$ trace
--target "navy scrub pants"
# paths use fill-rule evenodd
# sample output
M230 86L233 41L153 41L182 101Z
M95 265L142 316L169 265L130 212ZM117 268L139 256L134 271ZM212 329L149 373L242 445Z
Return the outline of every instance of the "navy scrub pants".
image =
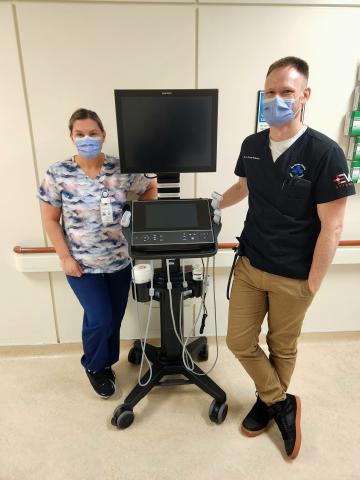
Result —
M82 333L83 348L84 353L80 361L85 368L93 372L99 371L116 363L119 359L120 328L127 304L131 275L131 269L130 265L125 268L114 273L94 274L84 274L80 277L67 276L68 281L84 310Z

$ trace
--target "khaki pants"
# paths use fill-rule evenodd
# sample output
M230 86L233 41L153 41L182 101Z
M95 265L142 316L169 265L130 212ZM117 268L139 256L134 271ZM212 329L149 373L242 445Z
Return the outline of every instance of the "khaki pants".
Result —
M254 382L260 397L267 405L286 399L286 393L295 365L297 350L297 342L305 314L313 299L307 280L299 280L267 273L252 267L247 257L240 257L235 268L230 300L227 345L241 363ZM266 312L268 316L268 331L266 339L270 354L267 356L257 343Z

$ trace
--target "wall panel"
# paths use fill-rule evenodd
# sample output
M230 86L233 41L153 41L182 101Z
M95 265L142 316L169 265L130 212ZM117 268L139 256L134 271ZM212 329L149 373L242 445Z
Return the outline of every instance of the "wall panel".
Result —
M347 140L342 134L344 115L349 110L360 58L358 43L358 28L360 16L360 9L352 7L270 6L215 6L201 6L199 12L199 87L216 87L220 88L218 147L218 173L197 175L198 195L209 195L212 190L223 191L238 179L233 173L242 140L254 131L256 114L257 90L262 89L267 68L273 61L284 56L293 55L306 59L310 66L310 79L309 84L312 88L312 96L306 110L305 122L336 140L343 146L347 146ZM224 211L222 241L232 241L241 231L247 207L246 202ZM360 202L360 195L349 199L343 238L360 238Z
M79 105L98 111L108 133L105 151L118 155L113 90L121 88L194 88L195 76L195 62L194 39L195 15L193 6L130 5L112 4L54 4L22 3L17 6L31 116L34 130L36 156L39 170L42 174L49 164L71 155L74 150L68 138L67 125L68 117ZM61 341L76 341L80 340L81 311L62 274L53 274L55 301ZM127 313L128 320L124 321L123 336L137 336L138 330L133 317L134 310L130 308ZM187 174L182 177L184 196L193 195L193 174Z
M98 112L107 130L106 151L113 155L118 153L113 89L160 88L194 88L195 53L194 48L194 10L192 6L131 5L111 4L104 5L92 4L53 4L25 3L18 5L21 44L23 49L24 61L39 170L43 172L50 163L66 157L75 151L68 138L67 123L71 113L80 106L91 108Z
M62 2L1 2L0 7L0 54L2 74L0 78L1 138L5 146L3 158L11 162L12 182L8 180L5 161L3 183L0 193L0 220L2 227L0 256L2 268L1 283L0 344L56 343L55 322L48 273L23 274L15 271L12 250L14 244L42 246L44 242L39 209L35 194L37 186L37 171L42 176L48 165L75 152L68 137L67 122L72 111L81 106L95 109L103 119L107 132L106 152L118 154L113 92L114 88L195 88L197 75L199 88L219 88L218 173L196 174L197 196L208 196L213 190L222 191L236 180L233 171L242 140L254 131L257 89L262 88L267 66L275 59L290 54L301 56L309 61L311 72L310 82L313 92L306 114L307 123L345 145L347 140L342 136L343 116L350 107L357 69L360 62L358 45L359 1L350 0L345 7L341 2L323 0L292 2L244 2L221 0L198 1L120 2L70 0ZM310 311L303 331L353 330L358 328L358 315L354 301L359 270L357 265L333 265ZM52 273L54 305L58 320L59 337L62 342L80 341L81 335L81 310L62 273ZM240 232L246 211L245 203L224 211L222 241L232 241ZM349 199L343 238L360 238L360 196ZM219 334L226 333L227 313L225 290L228 268L217 270L217 291ZM138 330L134 304L131 299L122 328L122 338L138 337ZM186 174L181 176L183 196L189 197L194 194L194 174ZM149 336L157 336L159 332L159 314L157 304ZM185 310L186 324L190 325L193 318L193 308L190 304ZM19 56L14 18L18 21L21 60ZM214 334L210 313L205 334ZM211 286L207 307L212 311ZM198 7L199 15L197 43L196 11ZM143 304L141 311L144 318L147 309Z
M10 4L0 4L0 63L1 67L0 84L0 102L1 108L0 125L2 152L2 179L0 191L0 214L1 236L0 261L1 265L0 344L32 344L56 342L56 336L48 274L22 274L15 270L12 251L13 246L20 243L24 245L43 245L44 241L36 192L36 180L21 72L18 53L13 12Z

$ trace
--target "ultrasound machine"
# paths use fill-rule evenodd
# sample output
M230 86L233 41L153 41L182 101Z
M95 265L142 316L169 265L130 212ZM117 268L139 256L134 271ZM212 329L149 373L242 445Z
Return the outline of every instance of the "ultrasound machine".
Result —
M195 384L213 398L209 411L209 419L218 425L224 421L227 413L226 394L208 375L215 366L217 355L213 366L205 373L194 361L208 361L208 339L202 335L190 343L190 331L187 336L184 331L184 301L197 296L200 304L194 326L202 317L201 334L207 314L205 301L209 282L209 258L213 259L212 280L216 330L216 316L214 258L218 247L217 238L221 228L220 216L214 208L218 200L216 192L212 198L180 199L180 172L216 172L218 90L115 90L115 100L121 171L125 173L139 173L148 172L149 177L157 176L159 200L143 201L129 201L125 203L121 220L122 230L127 241L132 268L132 291L139 317L139 302L149 302L145 332L140 340L136 340L128 355L129 363L141 365L138 382L121 405L115 409L111 423L119 429L127 428L134 420L133 408L154 386ZM160 303L161 346L157 347L146 342L154 302ZM141 377L144 362L148 362L149 370Z

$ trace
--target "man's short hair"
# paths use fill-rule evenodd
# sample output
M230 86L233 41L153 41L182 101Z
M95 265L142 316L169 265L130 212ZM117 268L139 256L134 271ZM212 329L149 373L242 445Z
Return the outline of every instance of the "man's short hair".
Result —
M276 69L291 66L293 67L308 80L309 74L309 67L307 62L297 57L292 56L288 56L280 59L271 64L268 70L266 77L268 77L271 72Z

